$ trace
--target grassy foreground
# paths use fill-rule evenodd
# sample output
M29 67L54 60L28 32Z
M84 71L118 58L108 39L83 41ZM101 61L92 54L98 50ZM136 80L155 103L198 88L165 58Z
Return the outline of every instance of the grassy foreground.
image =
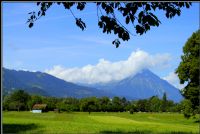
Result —
M99 133L103 134L107 133L130 134L134 133L135 134L139 133L144 134L159 134L157 133L164 134L182 134L199 133L199 124L195 123L195 119L190 119L188 120L184 118L182 114L162 113L138 113L130 114L126 112L122 113L105 113L101 112L97 113L92 112L91 114L81 112L73 113L55 113L51 112L45 113L18 112L17 112L3 112L3 133L63 133Z

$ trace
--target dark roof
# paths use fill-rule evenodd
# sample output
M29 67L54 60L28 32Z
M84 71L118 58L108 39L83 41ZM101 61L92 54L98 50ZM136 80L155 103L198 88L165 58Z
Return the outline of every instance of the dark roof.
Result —
M33 105L32 109L35 110L41 110L46 108L47 106L47 104L37 104Z

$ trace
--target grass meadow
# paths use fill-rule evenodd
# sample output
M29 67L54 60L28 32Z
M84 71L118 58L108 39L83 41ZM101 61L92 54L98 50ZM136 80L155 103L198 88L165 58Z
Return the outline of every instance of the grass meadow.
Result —
M138 113L130 114L127 112L117 113L97 112L93 112L90 114L87 112L59 113L50 112L44 113L18 112L3 112L3 133L63 133L95 133L104 134L108 133L129 134L138 134L136 133L143 134L182 134L199 133L199 123L194 122L197 120L192 118L190 119L185 119L182 114L174 113Z

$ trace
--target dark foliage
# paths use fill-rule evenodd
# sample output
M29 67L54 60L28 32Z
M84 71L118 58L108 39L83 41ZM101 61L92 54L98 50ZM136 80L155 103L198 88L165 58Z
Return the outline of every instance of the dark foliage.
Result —
M185 115L191 116L190 112L191 108L191 104L189 100L185 100L180 103L179 104L167 99L167 98L164 94L163 97L165 101L165 110L162 109L163 103L163 99L160 99L156 96L152 96L152 97L148 99L138 100L125 100L127 99L123 97L121 98L116 96L112 98L104 97L99 98L95 97L89 97L80 99L76 98L65 98L47 97L43 96L33 95L27 99L23 99L23 105L20 105L13 98L13 94L11 94L7 96L6 95L3 101L3 110L7 110L11 111L14 110L18 110L18 106L22 106L24 107L19 107L20 110L32 110L34 104L47 104L46 110L49 111L53 111L56 109L61 112L65 112L82 111L91 113L92 112L120 112L129 111L131 115L135 112L181 112ZM15 98L25 98L21 95L23 94L18 94L14 93ZM21 92L21 90L18 90L14 92Z
M119 39L122 39L124 41L128 41L130 38L130 34L132 35L130 31L124 26L116 16L120 14L121 15L122 15L124 19L123 23L128 24L132 24L136 33L137 34L141 35L145 33L151 29L153 27L158 27L161 23L157 17L154 12L157 10L161 10L161 11L165 12L165 16L170 19L177 15L178 16L180 16L181 12L181 8L185 7L188 8L191 6L191 2L94 2L95 5L97 9L98 26L101 28L103 33L111 34L112 32L118 36L118 38L113 41L112 44L116 45L118 48L120 43ZM70 10L71 14L72 14L76 21L76 25L83 30L86 28L86 25L82 19L75 16L71 9L74 5L75 6L77 10L83 11L85 8L86 2L37 2L37 6L41 9L36 13L35 11L29 13L30 17L27 22L28 23L30 28L33 26L34 22L40 18L41 17L46 15L47 10L51 7L56 4L62 6L67 10Z
M19 111L24 110L28 110L28 102L30 99L30 95L23 90L17 90L15 91L8 96L5 97L3 102L3 106L4 110L15 110Z
M192 35L187 41L184 47L183 48L183 53L184 53L181 57L182 60L179 65L176 71L180 80L181 85L182 84L185 83L187 84L185 88L183 90L183 95L184 95L186 99L190 100L192 103L192 107L193 109L197 109L200 103L199 104L200 91L199 80L200 73L199 75L200 69L200 30L199 30L192 34Z

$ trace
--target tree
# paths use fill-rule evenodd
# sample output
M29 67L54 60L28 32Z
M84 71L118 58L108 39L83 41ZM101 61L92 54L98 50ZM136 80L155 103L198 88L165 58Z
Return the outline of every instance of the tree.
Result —
M162 107L161 108L162 112L166 112L167 106L167 98L166 93L163 94L162 103Z
M59 101L56 105L56 108L60 110L61 111L67 111L67 108L65 102L64 104L64 100Z
M85 98L81 99L80 104L80 110L83 111L88 111L89 113L89 114L93 111L97 111L99 109L98 100L96 97L88 97L90 98Z
M142 112L146 112L149 110L147 110L149 106L148 104L148 100L146 99L141 99L143 100L138 100L136 104L137 110L138 111Z
M159 112L161 109L162 101L157 97L159 96L152 96L149 100L149 108L150 106L149 111L154 112Z
M125 27L123 23L127 24L132 24L137 34L141 35L145 33L151 29L151 27L159 26L161 23L157 17L154 13L157 10L161 10L165 12L165 16L170 19L177 15L180 16L181 12L181 8L185 7L188 8L191 6L191 2L94 2L95 6L96 4L97 14L98 24L99 28L101 28L103 33L111 34L112 33L117 34L118 38L113 41L112 44L113 44L117 47L118 47L120 43L119 39L122 39L124 41L128 41L130 38L130 34L133 35L129 30ZM27 22L28 23L30 28L32 27L36 20L46 15L47 10L55 4L63 6L65 9L70 11L74 18L77 26L83 30L86 28L86 25L82 18L77 18L72 10L72 7L76 6L76 9L82 11L85 9L86 2L37 2L37 6L39 6L40 10L36 12L34 11L29 13L30 17ZM122 15L124 19L122 24L122 22L119 20L118 16Z
M41 104L42 102L42 96L37 95L33 95L29 98L31 98L28 102L28 106L30 111L31 110L34 104Z
M128 102L124 96L121 100L122 106L124 109L125 111L125 108L128 104Z
M184 99L186 100L181 101L181 103L180 104L182 109L181 109L184 115L184 117L188 119L189 118L192 116L192 110L193 112L192 108L192 104L190 100Z
M6 107L7 105L9 109L14 110L19 110L17 111L23 110L27 110L28 108L28 102L30 98L29 94L27 93L23 90L15 90L10 96L6 97L6 99L4 103L5 105L6 103Z
M126 107L125 108L127 112L128 110L130 114L133 114L133 112L137 112L136 102L134 101L130 102L129 100Z
M121 98L120 98L116 96L114 98L113 96L112 103L112 110L116 112L123 111L123 107Z
M57 101L58 103L58 98L52 97L46 97L43 99L43 103L47 104L48 108L48 110L53 111L56 107Z
M195 109L199 106L199 101L200 91L199 80L200 74L199 76L200 62L200 30L199 30L192 34L192 35L187 41L184 47L183 46L183 51L184 55L181 56L182 61L180 63L177 69L176 70L176 74L177 72L181 84L187 83L186 87L184 88L182 93L186 99L190 100L192 104L192 108Z
M108 97L103 97L99 99L99 107L101 111L105 111L104 112L109 110L108 107L110 100Z
M3 99L3 110L9 110L9 103L11 102L10 98L11 97L7 95L7 97L6 95Z
M166 112L173 112L175 110L176 104L171 100L167 100L166 105Z
M79 109L79 100L75 98L70 98L72 97L68 98L63 98L60 102L58 99L56 106L56 107L62 111L67 111L69 112L74 111L79 111L80 107Z

